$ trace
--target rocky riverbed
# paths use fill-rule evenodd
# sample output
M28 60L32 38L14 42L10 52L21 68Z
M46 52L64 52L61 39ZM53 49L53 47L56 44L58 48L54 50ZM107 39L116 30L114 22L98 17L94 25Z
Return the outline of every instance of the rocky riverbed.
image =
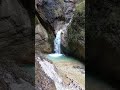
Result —
M42 58L39 56L36 57L36 75L35 73L36 79L36 86L37 90L85 90L85 68L83 64L77 61L71 61L74 60L70 58L64 57L68 59L66 60L65 58L65 60L61 58L61 60L60 57L51 57L54 59L52 59L49 57L45 55L44 55L45 57L43 58ZM45 58L46 56L48 58ZM58 58L59 58L59 60L57 59ZM50 89L47 89L48 88Z
M68 57L64 55L62 55L60 56L54 57L54 56L50 58L50 55L48 58L53 61L53 63L56 67L58 71L58 72L62 78L65 86L68 87L68 90L85 90L85 68L84 64L83 64L75 59L73 58ZM54 53L53 55L55 55Z

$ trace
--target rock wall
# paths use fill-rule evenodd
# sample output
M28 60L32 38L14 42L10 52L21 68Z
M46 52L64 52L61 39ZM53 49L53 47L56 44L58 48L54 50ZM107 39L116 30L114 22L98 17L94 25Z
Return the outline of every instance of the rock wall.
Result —
M41 42L39 37L38 39L38 33L37 36L37 41L39 41L39 45L37 43L37 50L39 46L40 48L39 49L39 51L40 51L44 53L49 53L53 52L54 48L54 41L55 33L55 29L58 24L57 22L65 17L64 16L63 14L64 14L62 7L63 7L63 3L61 1L57 0L45 1L47 0L35 0L35 3L36 15L39 21L39 25L43 28L45 29L43 30L44 29L39 29L39 35L41 34L41 37L44 38L44 41L42 38ZM44 32L46 33L41 33L43 32ZM41 51L40 49L41 47ZM44 47L44 51L43 49ZM46 41L45 39L46 38Z
M27 62L34 62L33 59L34 52L33 51L35 50L32 50L34 46L34 39L33 32L33 28L31 24L31 19L30 21L29 14L28 15L27 11L18 0L1 0L0 11L0 36L1 40L0 41L1 42L0 45L0 51L3 53L0 53L1 57L7 56L11 58L16 59L16 60L19 59L18 62L21 58L21 62L25 60Z
M38 51L42 52L43 53L51 53L52 51L52 47L49 42L49 39L48 38L52 39L49 37L47 30L46 32L46 30L41 24L37 17L36 17L35 21L36 19L35 33L35 50Z
M56 25L55 21L58 20L56 21L63 19L64 19L64 5L63 0L35 0L35 7L37 11L38 11L41 18L43 18L43 20L48 21L53 27L55 23Z
M76 6L73 18L71 23L68 27L67 34L63 36L66 36L66 38L64 42L62 44L62 48L63 52L67 54L81 59L81 58L85 59L85 2L84 0L79 2L76 4ZM68 44L65 44L66 43Z
M87 47L86 51L87 51L86 55L87 57L87 61L85 61L89 64L86 64L87 68L86 70L92 72L93 72L98 75L102 75L102 77L103 77L115 85L120 85L115 81L119 81L120 79L120 64L119 66L120 60L120 23L120 17L119 19L120 10L119 6L120 4L117 0L107 1L101 1L89 0L91 1L87 2L88 9L85 10L87 10L86 17L87 22L86 23L86 47Z
M18 64L29 63L34 63L34 25L32 27L30 16L33 17L33 16L29 14L27 9L25 9L23 3L22 4L20 0L0 0L0 90L29 90L34 90L34 78L21 68Z

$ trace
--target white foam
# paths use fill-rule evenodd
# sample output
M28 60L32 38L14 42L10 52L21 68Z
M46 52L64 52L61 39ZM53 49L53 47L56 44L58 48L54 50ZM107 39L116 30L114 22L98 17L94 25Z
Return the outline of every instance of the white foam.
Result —
M58 57L63 56L63 54L59 54L55 53L56 54L50 54L47 56L54 57Z

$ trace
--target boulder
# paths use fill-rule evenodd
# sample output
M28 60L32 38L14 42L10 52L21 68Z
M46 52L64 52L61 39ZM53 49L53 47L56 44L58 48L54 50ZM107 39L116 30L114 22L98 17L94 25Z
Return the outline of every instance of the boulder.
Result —
M52 52L52 48L48 40L48 36L49 38L48 33L46 30L41 24L37 18L36 16L36 20L35 33L35 50L38 51L42 52L43 53L51 53Z

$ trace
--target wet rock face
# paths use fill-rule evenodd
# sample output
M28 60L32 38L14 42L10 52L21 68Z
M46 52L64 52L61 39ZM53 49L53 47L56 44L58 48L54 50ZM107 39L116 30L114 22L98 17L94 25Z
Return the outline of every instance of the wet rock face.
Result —
M23 6L16 0L1 0L0 11L0 39L1 37L0 42L1 42L0 45L0 50L2 53L0 54L3 58L6 54L7 55L13 58L14 59L18 59L18 58L24 61L25 60L29 61L27 56L31 56L32 59L29 58L31 63L32 61L33 63L33 57L34 53L33 51L35 50L32 50L34 46L34 41L33 43L34 39L33 32L30 19L29 16L29 15ZM30 49L31 47L31 51Z

